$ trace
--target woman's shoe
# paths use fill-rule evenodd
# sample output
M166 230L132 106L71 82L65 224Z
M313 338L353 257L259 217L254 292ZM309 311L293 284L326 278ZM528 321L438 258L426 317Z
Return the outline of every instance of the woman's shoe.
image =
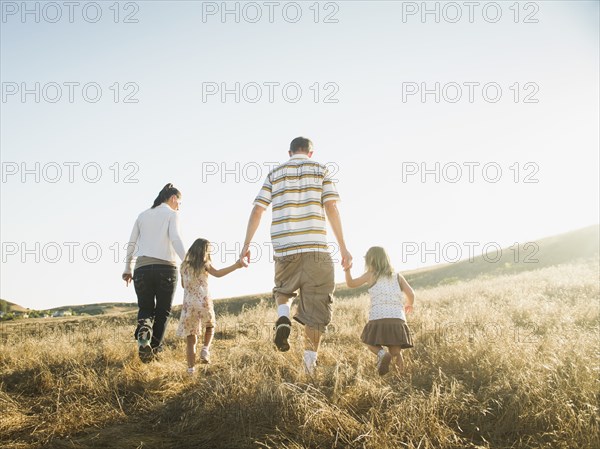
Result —
M153 357L153 351L150 343L152 335L152 329L147 326L141 326L138 332L138 354L140 358L143 363L147 363L151 361Z

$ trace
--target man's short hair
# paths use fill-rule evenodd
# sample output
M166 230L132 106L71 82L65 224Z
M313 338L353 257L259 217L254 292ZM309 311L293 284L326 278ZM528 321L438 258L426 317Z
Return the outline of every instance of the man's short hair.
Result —
M298 137L293 139L290 145L290 151L293 153L301 152L308 153L312 150L313 145L311 140L307 138L302 137Z

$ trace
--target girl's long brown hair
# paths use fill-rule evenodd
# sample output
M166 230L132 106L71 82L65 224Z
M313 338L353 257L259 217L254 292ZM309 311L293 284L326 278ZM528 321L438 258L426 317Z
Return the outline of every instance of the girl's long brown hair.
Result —
M195 240L189 249L182 263L181 268L182 271L187 270L191 270L192 275L198 276L208 269L211 265L210 246L210 241L200 238Z
M390 258L384 248L380 247L371 247L367 252L365 256L365 261L366 271L371 272L374 276L374 282L378 280L382 276L391 276L394 274L394 270L391 264Z

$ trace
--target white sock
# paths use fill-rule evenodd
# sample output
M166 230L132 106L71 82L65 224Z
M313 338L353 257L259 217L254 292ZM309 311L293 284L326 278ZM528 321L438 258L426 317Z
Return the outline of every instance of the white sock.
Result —
M317 359L317 352L308 350L304 350L304 361L306 366L308 367L312 366L316 363Z
M386 352L384 348L382 348L378 353L377 355L378 357L382 357L384 356Z
M290 312L290 306L287 304L281 304L283 305L279 305L277 309L279 317L284 316L288 318L289 318Z
M203 350L209 351L209 347L208 346L204 346L203 344L202 349Z

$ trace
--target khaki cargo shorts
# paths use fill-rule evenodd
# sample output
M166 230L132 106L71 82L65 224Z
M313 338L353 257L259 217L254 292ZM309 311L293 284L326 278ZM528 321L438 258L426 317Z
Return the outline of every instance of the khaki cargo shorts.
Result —
M297 311L293 318L300 323L323 332L331 321L332 315L333 293L335 289L333 262L329 253L321 252L307 252L298 254L274 258L275 262L275 286L273 290L273 295L276 302L279 298L286 299L297 297L296 290L300 291Z

